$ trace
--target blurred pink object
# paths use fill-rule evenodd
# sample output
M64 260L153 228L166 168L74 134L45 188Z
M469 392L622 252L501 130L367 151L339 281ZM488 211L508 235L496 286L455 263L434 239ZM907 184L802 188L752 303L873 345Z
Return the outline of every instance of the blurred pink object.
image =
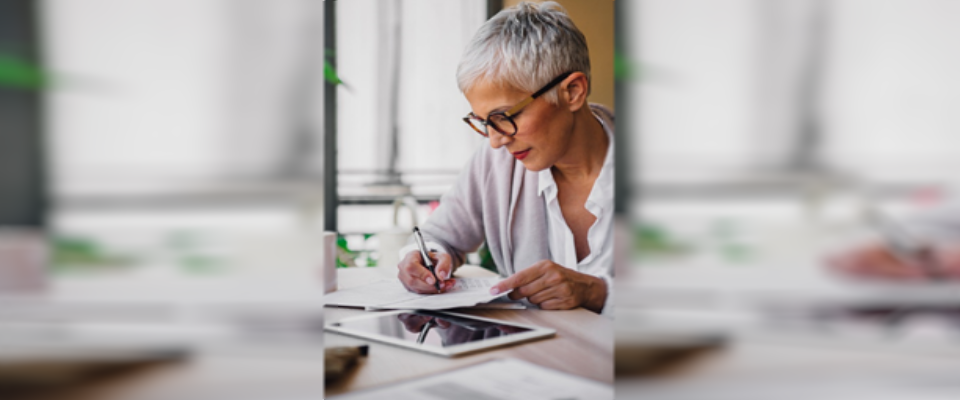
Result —
M922 208L932 209L934 208L941 207L945 196L940 187L924 187L911 193L911 198L913 202Z
M37 292L44 289L46 285L46 268L48 257L48 251L45 234L38 230L28 229L5 228L0 230L0 294Z

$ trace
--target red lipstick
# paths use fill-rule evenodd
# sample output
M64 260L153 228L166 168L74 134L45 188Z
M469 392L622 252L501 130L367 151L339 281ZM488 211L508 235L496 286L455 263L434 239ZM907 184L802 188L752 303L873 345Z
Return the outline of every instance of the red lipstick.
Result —
M516 159L521 160L525 159L529 154L531 149L526 149L526 150L515 152L512 153Z

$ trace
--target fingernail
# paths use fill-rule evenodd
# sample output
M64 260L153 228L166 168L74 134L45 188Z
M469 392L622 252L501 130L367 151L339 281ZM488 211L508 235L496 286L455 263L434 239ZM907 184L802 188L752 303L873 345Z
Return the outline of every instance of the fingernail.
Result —
M427 277L426 282L429 284L433 284L434 282L434 278L432 277Z
M449 273L445 271L441 273L442 277L441 278L445 280L448 279L449 279Z
M496 295L500 293L500 289L497 287L495 286L490 289L490 294L492 295Z

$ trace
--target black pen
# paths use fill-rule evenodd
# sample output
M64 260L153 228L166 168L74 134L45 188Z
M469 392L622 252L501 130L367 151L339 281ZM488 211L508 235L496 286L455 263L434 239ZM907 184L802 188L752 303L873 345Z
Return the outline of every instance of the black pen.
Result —
M438 293L442 292L441 291L440 286L440 281L437 276L435 271L435 267L427 252L426 246L423 240L422 235L418 227L413 227L414 236L415 240L418 246L423 259L423 262L426 267L433 275L435 280L434 285Z

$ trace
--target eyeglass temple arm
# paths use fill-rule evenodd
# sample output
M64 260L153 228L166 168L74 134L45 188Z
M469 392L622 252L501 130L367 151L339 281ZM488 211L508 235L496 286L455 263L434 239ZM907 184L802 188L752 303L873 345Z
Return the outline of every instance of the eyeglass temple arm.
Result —
M515 106L503 113L508 117L512 117L528 105L533 101L534 101L536 97L530 96Z
M560 75L542 88L523 101L505 112L508 117L511 117L528 105L534 100L547 92L571 75L575 71L571 71Z

